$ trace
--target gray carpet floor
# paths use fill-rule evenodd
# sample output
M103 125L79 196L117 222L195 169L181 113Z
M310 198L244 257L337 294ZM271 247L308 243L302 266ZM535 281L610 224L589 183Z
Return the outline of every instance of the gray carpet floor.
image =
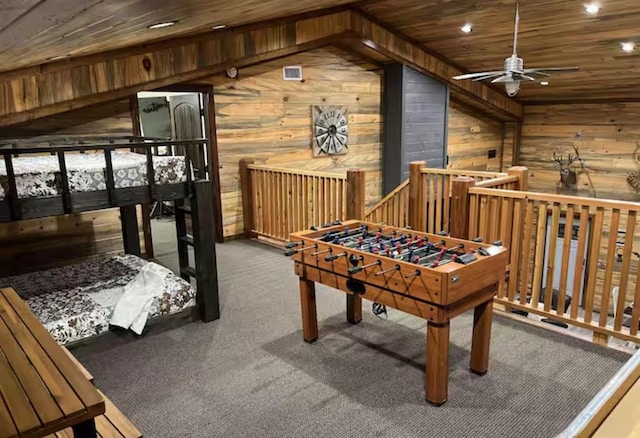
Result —
M309 346L302 340L297 277L293 273L292 262L279 251L251 241L236 241L217 246L222 318L212 323L191 323L133 340L101 341L74 349L74 353L95 377L96 385L149 437L414 437L431 436L454 437L551 437L562 430L630 356L625 354L500 317L494 317L489 374L480 377L468 372L472 317L467 313L452 321L450 357L449 402L438 408L424 402L425 321L391 310L387 321L374 317L366 300L363 323L353 327L344 320L345 297L341 292L318 286L319 341Z

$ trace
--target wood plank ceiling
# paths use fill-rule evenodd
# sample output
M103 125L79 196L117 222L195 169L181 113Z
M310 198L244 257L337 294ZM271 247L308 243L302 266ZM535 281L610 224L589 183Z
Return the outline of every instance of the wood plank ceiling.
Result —
M597 15L586 14L585 5L592 0L520 0L520 27L517 53L524 59L525 67L553 67L576 66L581 71L552 75L549 86L532 83L523 86L517 97L524 103L539 101L568 101L596 99L640 99L640 0L603 0L595 1L601 8ZM470 72L502 69L504 61L512 53L515 0L374 0L360 4L362 9L387 25L414 39ZM626 53L621 50L621 42L634 41L637 47L634 53ZM460 27L468 22L472 24L474 30L468 34L461 33Z
M320 9L352 5L356 6L389 28L406 35L467 71L499 70L511 52L515 0L299 0L295 2L284 0L246 0L224 1L195 0L0 0L0 72L45 63L51 58L63 55L80 56L211 30L213 25L222 24L232 27ZM525 84L517 96L523 103L606 99L640 99L640 87L636 87L640 73L640 0L598 0L602 10L595 16L585 14L584 3L591 0L521 0L519 54L525 61L525 67L578 66L581 71L553 75L547 88L537 84ZM639 46L633 54L625 53L619 48L622 41L634 41ZM159 29L148 29L149 25L170 20L178 20L175 26ZM473 33L463 34L459 29L466 21L473 24Z
M245 0L223 1L199 0L0 0L0 72L43 63L51 58L69 55L74 57L107 51L197 32L210 31L213 26L223 24L230 27L352 3L355 0ZM167 21L178 21L174 26L148 30L148 26Z

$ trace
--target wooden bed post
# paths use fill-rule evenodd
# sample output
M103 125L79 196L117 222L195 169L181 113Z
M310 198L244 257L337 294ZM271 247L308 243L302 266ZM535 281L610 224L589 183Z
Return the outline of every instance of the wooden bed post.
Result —
M213 200L213 187L211 181L198 180L193 182L194 195L192 205L193 238L195 256L197 289L197 303L199 307L201 319L205 322L216 320L220 317L215 239L215 230Z
M140 257L142 256L141 252L136 205L134 204L120 207L120 216L124 248L125 254L132 254Z

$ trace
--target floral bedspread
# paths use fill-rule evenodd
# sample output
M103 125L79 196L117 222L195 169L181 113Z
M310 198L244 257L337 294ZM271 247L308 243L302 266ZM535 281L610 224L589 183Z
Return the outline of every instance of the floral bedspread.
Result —
M60 344L65 345L98 335L109 330L109 321L115 305L123 290L123 286L130 282L148 261L132 255L124 255L105 259L92 261L0 279L0 287L13 287L29 306L32 311ZM174 274L168 274L164 280L163 286L152 303L149 319L163 315L175 313L195 305L195 289L187 282Z
M59 175L59 165L57 156L27 156L14 158L12 161L16 178L16 187L19 198L53 196L61 194ZM80 192L106 190L106 167L104 155L100 153L73 154L69 153L65 157L69 185L71 193ZM146 185L148 180L146 159L146 155L125 151L117 151L112 153L115 187L123 188ZM186 181L186 173L185 158L181 156L153 156L153 160L156 184L166 184L177 183ZM0 159L0 200L3 199L8 186L6 167L4 160Z

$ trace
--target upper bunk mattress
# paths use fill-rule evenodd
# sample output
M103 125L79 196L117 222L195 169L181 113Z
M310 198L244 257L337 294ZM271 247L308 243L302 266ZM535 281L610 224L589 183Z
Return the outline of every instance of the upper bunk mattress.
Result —
M59 188L59 164L57 156L45 155L41 156L25 156L12 159L18 196L20 198L55 196L63 194ZM66 153L65 158L69 186L71 193L107 190L106 181L106 164L104 154L100 153ZM112 155L112 159L115 187L120 188L148 185L146 155L125 151L114 151ZM185 162L185 156L154 156L152 160L155 174L155 184L172 184L186 181ZM4 199L8 184L5 160L0 159L0 200Z
M105 259L95 260L0 279L0 287L13 287L21 298L27 303L34 314L60 344L69 344L107 332L113 311L127 284L131 283L146 265L153 263L132 255L124 255ZM162 278L162 287L158 289L150 303L149 319L162 315L173 314L195 305L195 289L186 281L167 270L167 274Z

